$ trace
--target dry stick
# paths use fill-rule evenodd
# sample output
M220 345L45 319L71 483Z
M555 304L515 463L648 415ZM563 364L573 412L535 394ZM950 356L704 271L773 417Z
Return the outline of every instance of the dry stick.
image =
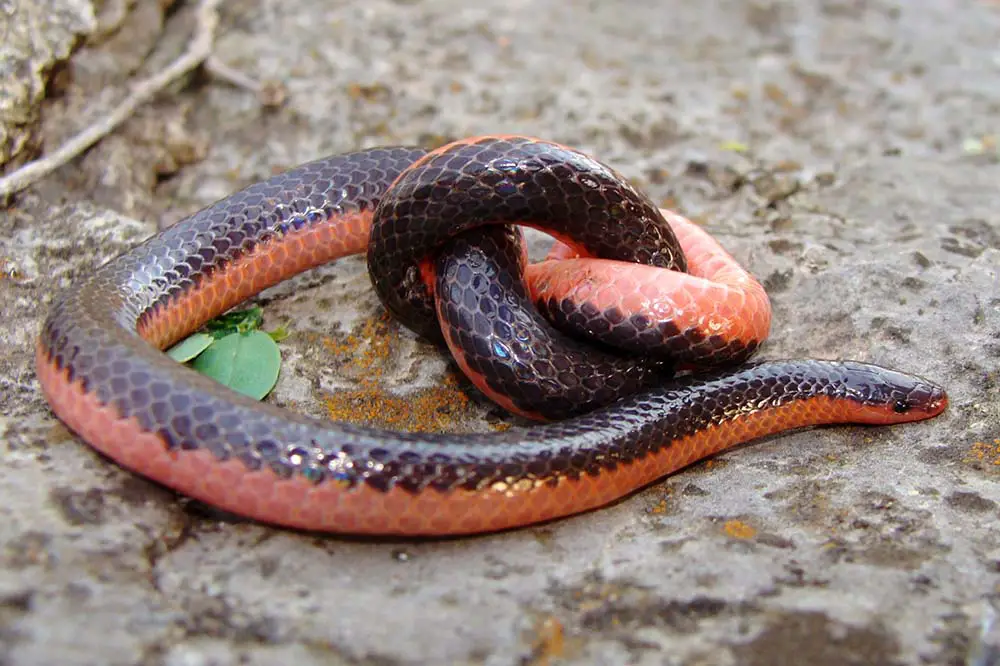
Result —
M72 160L114 130L134 113L137 108L148 101L177 79L198 67L211 55L215 32L218 24L218 7L220 0L202 0L197 8L195 33L187 50L167 67L156 74L138 83L126 99L102 120L86 128L48 156L26 164L6 177L0 178L0 201L25 188Z
M203 64L205 72L213 77L230 84L240 89L246 90L255 94L262 105L269 108L275 108L283 105L287 97L287 89L281 83L273 81L260 81L230 66L219 59L216 55L212 54L207 58Z

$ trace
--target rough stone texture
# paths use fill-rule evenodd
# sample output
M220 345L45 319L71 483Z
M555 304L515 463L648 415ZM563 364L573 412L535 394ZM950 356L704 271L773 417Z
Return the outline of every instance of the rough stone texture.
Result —
M581 663L698 664L963 664L970 654L995 652L992 603L1000 594L1000 490L1000 249L1000 171L995 146L1000 105L1000 6L990 0L800 0L715 3L512 1L506 3L262 0L225 4L218 57L258 77L286 82L291 96L285 109L264 111L252 95L206 77L162 99L84 157L20 197L0 218L0 439L0 662L12 664L512 664ZM447 138L494 131L533 133L579 147L620 168L655 198L701 220L768 285L777 322L763 356L851 357L897 366L945 383L954 401L948 414L932 422L888 429L835 428L776 437L673 476L606 510L540 527L482 538L432 542L381 542L305 535L227 520L99 459L54 420L38 392L30 357L33 336L53 292L155 228L268 173L322 154L383 143L439 143ZM480 401L424 400L449 369L438 352L381 321L360 260L348 260L272 290L264 299L269 325L292 324L276 403L315 413L368 415L400 394L449 429L492 427L499 417ZM79 103L160 65L180 49L190 30L189 5L165 21L161 3L139 1L105 39L74 54L69 92L42 105L45 146L87 122ZM34 86L31 72L19 71L18 86ZM345 393L374 407L338 402ZM152 221L138 224L104 209ZM64 40L60 27L41 39Z
M0 166L20 156L31 142L33 127L38 119L38 113L49 82L49 77L56 65L65 60L79 39L95 29L96 25L92 4L83 0L3 0L0 4Z

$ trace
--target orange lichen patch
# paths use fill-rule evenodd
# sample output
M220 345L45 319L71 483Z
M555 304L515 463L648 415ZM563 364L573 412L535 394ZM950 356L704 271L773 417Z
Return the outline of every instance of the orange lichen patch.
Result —
M649 514L660 515L667 513L669 506L669 502L670 496L674 494L674 489L672 486L668 486L663 489L663 493L659 499L655 503L652 507L648 509Z
M469 408L470 398L459 388L457 379L451 375L445 377L444 386L411 392L404 395L395 395L372 385L356 389L339 391L326 397L324 401L330 418L336 421L348 421L403 431L428 432L459 432L457 416Z
M742 521L733 519L726 521L723 527L723 531L728 537L741 540L750 539L756 536L757 530L752 526Z
M1000 438L995 438L990 442L978 441L973 444L963 460L963 462L970 463L977 463L989 465L1000 466Z
M548 615L539 619L533 627L532 656L530 663L536 666L547 666L553 659L560 659L565 655L566 649L565 631L563 625L558 618L552 615Z
M668 498L663 497L652 507L649 509L649 513L656 515L661 515L666 513L668 508Z
M387 313L383 312L364 320L356 330L340 339L324 338L322 343L326 349L346 361L341 373L360 384L357 388L338 391L327 395L324 400L328 415L333 421L345 421L402 431L425 432L462 432L463 416L470 416L473 404L468 395L462 388L460 376L450 373L445 375L441 386L402 393L394 393L384 388L383 381L394 360L394 352L399 342L399 330ZM492 427L497 430L509 428L509 424L501 422Z
M398 327L393 325L390 315L383 310L380 314L366 318L357 330L338 340L331 338L323 338L323 345L334 354L341 358L347 358L348 362L345 368L348 374L369 382L383 378L392 357L392 351L398 343L399 337Z

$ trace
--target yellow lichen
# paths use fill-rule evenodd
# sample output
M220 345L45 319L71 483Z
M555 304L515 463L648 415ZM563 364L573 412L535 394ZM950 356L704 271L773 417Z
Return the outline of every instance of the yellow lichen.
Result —
M668 503L671 495L675 492L673 486L668 486L664 488L662 496L657 500L653 506L648 509L649 514L660 515L664 514L668 511L669 505Z
M963 461L967 463L981 463L1000 466L1000 438L994 438L992 442L978 441L973 443Z
M532 642L532 658L530 663L536 666L544 666L548 664L554 659L559 659L563 657L566 651L565 630L559 619L552 614L539 619L534 625L534 636Z
M347 359L340 372L358 383L357 388L336 391L325 396L324 401L330 419L377 426L400 431L429 432L453 432L457 430L463 413L468 414L473 403L462 389L459 377L451 372L444 377L441 386L397 393L385 389L381 383L393 361L393 351L399 343L399 330L392 322L388 314L383 313L367 319L353 332L340 339L323 338L323 347L341 359ZM492 427L498 430L509 428L511 424L499 423Z
M733 519L725 522L723 529L726 535L732 538L744 540L753 538L757 533L754 527L740 520Z

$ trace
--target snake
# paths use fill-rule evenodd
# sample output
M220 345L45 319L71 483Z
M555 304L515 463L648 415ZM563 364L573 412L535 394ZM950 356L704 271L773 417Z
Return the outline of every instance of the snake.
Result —
M530 136L489 135L455 141L439 148L383 147L338 154L295 167L232 194L139 243L56 295L35 344L37 377L53 413L86 443L124 468L213 507L259 522L305 531L400 536L458 535L500 531L548 521L606 506L702 459L766 435L826 424L882 425L923 420L945 411L948 399L944 388L918 376L859 361L752 359L770 331L771 307L762 285L696 223L658 207L614 169L580 151ZM422 338L447 346L472 383L503 407L528 419L505 430L474 433L396 432L364 424L317 419L244 396L170 359L163 350L259 292L309 268L364 253L374 289L386 310ZM521 227L541 229L557 240L548 258L528 262Z

